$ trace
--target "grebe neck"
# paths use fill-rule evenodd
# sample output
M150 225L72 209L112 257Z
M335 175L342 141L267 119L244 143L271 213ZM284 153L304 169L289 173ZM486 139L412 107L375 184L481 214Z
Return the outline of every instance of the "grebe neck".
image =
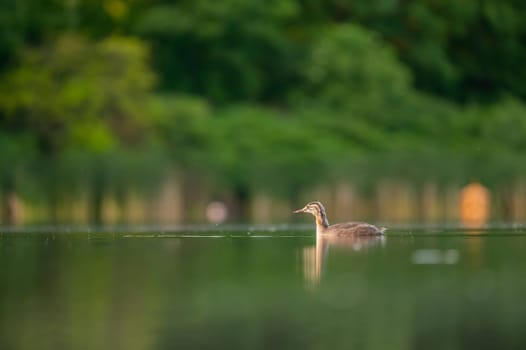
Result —
M316 221L317 231L318 233L322 233L325 229L329 227L329 224L326 213L323 207L320 206L319 210L316 214Z

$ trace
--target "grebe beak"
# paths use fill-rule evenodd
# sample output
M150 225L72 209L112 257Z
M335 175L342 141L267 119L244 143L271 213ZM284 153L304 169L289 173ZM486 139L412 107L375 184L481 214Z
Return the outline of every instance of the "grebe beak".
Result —
M301 208L303 209L299 209L292 212L294 213L300 213L305 212L305 208Z

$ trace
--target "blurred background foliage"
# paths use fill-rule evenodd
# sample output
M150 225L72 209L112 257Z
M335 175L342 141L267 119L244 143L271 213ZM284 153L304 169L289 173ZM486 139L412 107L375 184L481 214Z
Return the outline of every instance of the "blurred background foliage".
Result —
M526 5L516 0L413 1L229 0L133 0L4 0L0 6L0 189L4 221L11 221L13 197L46 209L45 220L61 221L60 213L72 201L84 198L90 222L101 223L105 198L110 196L122 207L133 197L158 194L169 176L178 179L183 207L198 205L201 197L229 202L236 220L251 219L246 207L259 193L295 204L305 192L327 184L348 183L365 192L383 179L402 179L418 187L430 181L439 185L461 184L476 178L491 188L502 188L524 179L526 139L526 41Z

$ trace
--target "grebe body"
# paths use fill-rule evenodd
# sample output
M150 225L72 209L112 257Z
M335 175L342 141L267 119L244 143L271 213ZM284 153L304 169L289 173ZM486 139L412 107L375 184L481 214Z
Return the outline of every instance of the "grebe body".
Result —
M383 235L386 228L380 227L363 222L354 222L340 223L332 225L329 225L325 209L321 202L316 201L306 204L304 208L294 211L294 213L309 213L316 217L316 235L341 237L366 236L374 236Z

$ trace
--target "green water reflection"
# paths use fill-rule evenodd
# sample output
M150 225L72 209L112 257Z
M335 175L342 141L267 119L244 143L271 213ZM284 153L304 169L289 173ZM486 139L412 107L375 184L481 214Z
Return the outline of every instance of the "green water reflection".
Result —
M2 234L0 240L0 349L257 349L325 349L329 348L396 349L524 348L526 344L526 304L523 299L526 294L526 235L521 231L490 230L476 236L461 232L436 233L392 231L385 240L370 242L329 242L321 247L308 232L280 232L245 235L200 233L201 237L178 237L182 234L58 234L20 233Z

